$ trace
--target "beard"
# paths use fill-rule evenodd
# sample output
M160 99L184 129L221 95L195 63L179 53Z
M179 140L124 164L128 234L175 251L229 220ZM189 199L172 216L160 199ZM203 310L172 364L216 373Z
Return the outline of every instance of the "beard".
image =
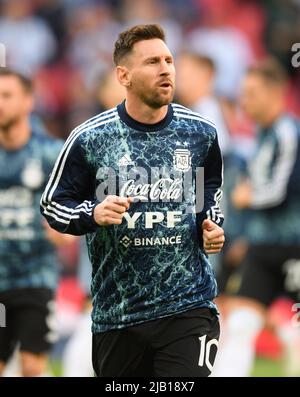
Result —
M171 103L173 99L174 95L174 88L172 88L169 94L165 95L163 95L157 91L148 89L142 89L138 94L143 102L151 108L154 109L158 109L162 107Z
M1 119L1 114L0 117L0 129L2 132L6 132L10 130L14 125L18 123L19 119L19 117L17 116L12 116L8 118L5 118Z

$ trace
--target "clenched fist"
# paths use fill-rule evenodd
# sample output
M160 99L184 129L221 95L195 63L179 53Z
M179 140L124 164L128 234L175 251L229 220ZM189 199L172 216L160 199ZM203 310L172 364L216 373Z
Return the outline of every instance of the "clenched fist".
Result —
M203 246L207 254L211 254L220 252L223 246L225 241L224 230L220 227L210 220L206 219L207 220L204 220L202 224L203 236Z
M126 211L129 209L130 205L134 200L130 197L122 197L110 195L102 202L95 207L94 212L94 219L96 223L102 226L115 225L119 225L122 223L122 219Z

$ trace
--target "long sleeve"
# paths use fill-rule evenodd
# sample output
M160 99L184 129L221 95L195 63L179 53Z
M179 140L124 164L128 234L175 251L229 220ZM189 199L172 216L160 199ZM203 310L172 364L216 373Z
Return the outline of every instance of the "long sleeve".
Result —
M76 235L82 235L90 232L94 232L98 226L93 217L93 212L94 208L99 202L95 197L95 180L85 158L83 151L78 138L74 137L70 137L65 144L57 160L47 185L40 202L40 209L50 226L60 232Z
M214 141L210 148L205 160L204 169L204 203L203 210L198 215L198 224L201 228L202 223L204 219L209 219L218 225L222 226L224 219L223 215L220 208L220 201L222 197L222 193L221 189L223 178L223 165L222 158L218 142L217 135Z
M288 188L290 184L290 180L297 160L298 140L298 133L295 125L289 120L283 119L278 124L275 129L276 138L270 146L270 155L266 156L262 150L260 155L255 160L255 165L251 177L251 182L253 190L253 195L251 204L251 208L256 209L274 208L282 204L288 195ZM269 159L267 165L265 158Z

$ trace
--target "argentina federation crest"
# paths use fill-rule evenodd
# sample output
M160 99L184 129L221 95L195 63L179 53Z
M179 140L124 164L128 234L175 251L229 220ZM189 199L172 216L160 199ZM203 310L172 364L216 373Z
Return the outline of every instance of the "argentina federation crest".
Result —
M187 149L177 149L174 151L173 160L173 164L175 169L179 171L185 172L189 170L191 166L191 154L189 150Z
M42 184L44 180L44 175L42 167L42 164L40 159L28 159L25 165L21 175L21 180L24 186L28 187L30 189L35 189L39 188Z

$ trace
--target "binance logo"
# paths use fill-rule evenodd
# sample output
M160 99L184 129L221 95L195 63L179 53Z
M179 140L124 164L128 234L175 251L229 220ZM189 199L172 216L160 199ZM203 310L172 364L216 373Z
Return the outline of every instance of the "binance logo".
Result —
M120 241L120 242L126 249L130 244L131 246L132 241L128 236L124 236Z

